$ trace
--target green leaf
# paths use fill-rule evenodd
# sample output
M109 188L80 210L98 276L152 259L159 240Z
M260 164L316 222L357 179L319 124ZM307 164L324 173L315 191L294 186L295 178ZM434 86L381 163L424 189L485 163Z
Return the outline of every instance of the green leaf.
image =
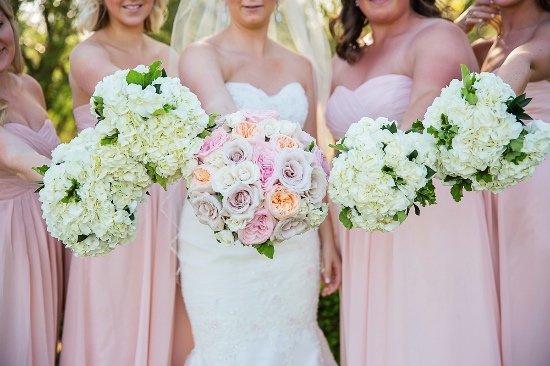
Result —
M407 214L405 210L401 211L399 211L393 216L394 221L399 221L400 224L402 224L405 220L407 218Z
M344 227L348 229L352 229L353 227L353 225L351 221L348 216L351 209L352 208L346 207L344 207L340 212L339 216L339 220L343 225Z
M424 130L424 126L422 121L421 120L417 120L412 124L412 128L407 131L406 132L406 133L415 132L421 132Z
M104 118L103 114L104 108L104 101L102 97L98 96L93 96L94 106L95 113L99 115L98 120L103 120Z
M515 98L511 98L506 102L507 106L507 112L516 116L516 121L523 124L522 120L533 120L529 115L525 113L524 107L528 105L533 98L526 98L526 94L521 94Z
M207 127L207 128L211 128L216 126L216 118L220 116L221 115L216 113L212 113L210 114L209 115L209 121Z
M306 149L307 152L311 152L312 150L315 146L315 141L312 141L308 146Z
M387 130L394 134L397 133L397 126L395 122L393 122L393 123L389 125L385 125L381 127L381 130Z
M414 201L419 203L424 207L427 205L437 204L436 197L435 186L433 185L433 181L430 179L426 184L425 186L418 190L417 194Z
M452 187L451 190L451 194L453 198L456 202L460 202L460 201L463 196L463 185L459 183L455 183Z
M134 70L130 70L127 75L126 78L126 82L129 84L134 84L139 85L143 87L144 82L144 78L143 74L138 72Z
M165 69L163 67L161 70L161 77L167 77L167 74Z
M36 182L32 182L32 184L43 184L39 186L34 192L34 193L38 193L39 192L43 189L44 189L45 186L42 181L34 181Z
M153 183L159 183L163 188L164 190L168 189L166 187L167 183L165 178L156 173L156 164L150 162L150 163L145 164L146 169Z
M414 161L412 160L418 157L418 152L416 149L414 150L409 154L408 159L410 161Z
M149 67L149 71L143 75L143 80L142 87L144 90L147 86L152 85L153 81L160 77L162 73L159 69L159 68L162 63L163 62L156 60L158 61L153 62Z
M462 78L464 82L467 80L469 81L470 79L470 73L471 73L467 66L464 64L462 64L460 65L461 69Z
M78 195L76 191L78 190L80 185L77 180L73 178L72 180L71 178L71 185L66 191L66 196L60 200L62 201L60 202L67 203L69 203L74 198L75 202L79 202L81 199Z
M428 179L432 178L435 175L436 171L430 167L428 166L426 166L427 172L426 177L424 178Z
M199 134L198 133L198 137L203 139L207 137L208 136L210 136L212 132L208 131L209 130L205 130Z
M103 138L100 142L101 146L104 146L116 143L118 138L118 131L115 135L107 136Z
M219 202L223 201L223 197L222 193L218 192L216 192L217 195L219 200L221 201Z
M32 167L32 170L36 171L38 173L43 176L44 176L46 172L47 172L50 167L47 165L43 165L39 167ZM43 182L38 183L41 184L43 184Z
M164 114L168 113L167 112L164 108L160 108L156 110L152 113L152 116L156 116Z
M468 103L472 105L476 105L478 101L478 98L475 94L471 93L470 93L465 95L465 98Z
M274 248L275 250L273 243L269 240L261 244L255 245L254 244L254 248L258 251L259 254L265 255L268 259L273 259L274 253Z
M413 204L415 213L418 217L420 214L420 208L415 204Z
M492 181L492 175L488 172L488 168L483 171L478 171L475 176L477 181L479 182L484 181L487 183L493 182Z
M504 158L509 162L513 163L517 165L527 157L527 154L521 151L523 148L525 136L529 133L524 129L516 139L510 141L509 145L508 145L503 153Z
M85 240L89 235L85 235L81 234L82 235L78 235L77 242L81 242Z

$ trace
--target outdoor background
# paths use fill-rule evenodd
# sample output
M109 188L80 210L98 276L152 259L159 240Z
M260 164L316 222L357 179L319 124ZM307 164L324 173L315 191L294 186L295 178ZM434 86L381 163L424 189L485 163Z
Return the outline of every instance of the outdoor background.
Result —
M30 0L18 1L10 0L19 20L23 53L26 65L26 72L38 80L44 91L50 119L54 122L61 141L66 142L76 135L76 130L72 113L72 106L71 95L68 81L69 63L69 55L72 49L81 39L76 30L76 21L78 0ZM318 318L320 326L324 331L335 357L339 360L339 304L338 293L328 297L320 299ZM168 18L160 33L152 37L169 44L173 20L180 0L169 0ZM447 8L445 16L452 20L474 0L445 0L441 5ZM328 19L338 11L338 0L317 0L322 1L319 6L320 13L328 30ZM476 32L471 32L470 36L472 40L477 37Z

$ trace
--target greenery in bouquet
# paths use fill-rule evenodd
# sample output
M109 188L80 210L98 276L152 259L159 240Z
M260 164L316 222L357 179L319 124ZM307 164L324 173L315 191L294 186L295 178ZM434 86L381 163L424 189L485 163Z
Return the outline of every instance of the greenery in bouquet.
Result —
M462 64L462 81L455 79L445 88L428 109L423 121L418 121L412 126L415 131L424 131L434 139L438 149L436 170L444 185L452 185L451 193L455 201L460 201L463 195L463 190L489 190L493 192L499 192L529 177L534 173L536 166L544 160L550 148L550 125L541 121L533 121L527 126L521 121L532 119L524 112L524 108L531 100L524 95L516 96L511 87L493 73L472 73Z
M345 227L349 229L358 227L370 232L375 231L394 231L405 219L412 208L418 216L420 210L418 205L436 204L435 190L431 178L434 174L435 158L435 147L425 135L410 131L404 132L398 129L395 122L384 118L373 119L365 117L350 126L344 138L331 146L341 151L334 160L329 181L329 192L331 199L342 207L339 218Z
M263 111L243 110L217 119L217 124L211 133L207 132L203 143L197 155L199 163L194 169L192 178L188 181L189 199L199 221L212 229L218 242L230 245L236 244L249 245L268 258L273 258L276 244L319 226L328 214L328 205L323 202L326 192L329 171L326 157L316 145L315 140L295 123L279 119L278 113L273 111Z

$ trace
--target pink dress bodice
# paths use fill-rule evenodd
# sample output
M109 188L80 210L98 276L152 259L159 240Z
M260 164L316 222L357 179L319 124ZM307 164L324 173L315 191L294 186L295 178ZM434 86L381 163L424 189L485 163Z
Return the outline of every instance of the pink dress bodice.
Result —
M53 125L50 120L46 120L38 132L33 130L27 126L16 123L8 123L3 126L8 131L16 136L40 154L51 159L51 151L60 143ZM0 199L10 199L29 190L34 190L38 187L25 181L16 175L0 170Z
M327 103L326 117L327 125L336 139L341 139L351 124L356 122L361 118L367 116L371 118L385 117L400 122L409 104L410 94L412 83L412 79L406 75L396 74L389 74L376 77L365 82L353 91L342 86L337 86Z
M91 108L90 104L85 104L80 106L73 109L73 112L78 132L80 132L85 129L90 127L94 127L96 125L97 121L96 117L91 113L90 108Z
M526 106L526 110L529 115L534 119L538 119L542 120L546 122L550 122L550 105L549 101L550 91L550 82L545 80L541 81L528 83L525 91L527 98L533 98L530 103Z

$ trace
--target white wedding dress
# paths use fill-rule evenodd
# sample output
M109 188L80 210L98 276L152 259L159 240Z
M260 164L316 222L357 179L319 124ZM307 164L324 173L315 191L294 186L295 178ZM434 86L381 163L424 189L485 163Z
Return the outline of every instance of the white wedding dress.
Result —
M181 274L183 295L192 327L195 347L186 362L186 366L315 366L336 365L323 334L317 324L317 313L320 273L320 244L317 232L312 230L276 246L273 260L259 254L253 247L223 245L216 241L211 229L197 220L190 205L185 203L181 219L178 254L181 264ZM288 84L275 95L271 96L249 84L232 82L226 84L238 109L276 109L282 118L304 125L308 110L308 101L303 88L299 83Z

